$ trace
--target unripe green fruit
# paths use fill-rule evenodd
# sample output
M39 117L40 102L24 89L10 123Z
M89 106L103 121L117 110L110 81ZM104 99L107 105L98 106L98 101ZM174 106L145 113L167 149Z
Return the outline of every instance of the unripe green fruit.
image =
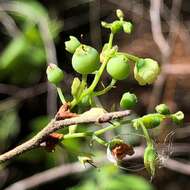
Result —
M69 52L73 54L75 51L80 45L81 44L77 38L73 36L70 36L70 40L65 42L65 49Z
M72 65L75 71L81 74L88 74L92 73L98 69L100 65L100 60L99 55L97 51L97 50L92 47L85 45L80 45L76 50L74 54L73 53L72 61Z
M160 72L160 69L158 64L155 60L148 58L144 58L146 59L139 59L139 61L135 64L134 71L134 76L136 80L137 80L140 85L152 84L157 78Z
M111 29L112 33L115 33L113 34L117 33L122 30L123 24L123 22L121 21L117 21L119 20L115 21L111 24Z
M124 15L123 11L121 9L117 9L116 12L117 17L121 19L123 19Z
M129 92L125 93L124 93L121 99L120 103L120 107L124 109L129 109L133 108L136 104L137 103L137 99L136 95Z
M184 116L183 112L181 111L179 111L174 114L172 114L172 121L177 124L181 124L183 122Z
M56 85L57 85L62 81L64 77L64 73L63 72L58 66L54 64L50 64L47 68L46 72L49 83L50 82Z
M154 128L160 125L161 122L163 121L164 117L162 117L162 115L155 113L153 114L148 114L144 116L141 118L140 117L140 121L144 124L145 127L150 129L153 128Z
M129 66L127 57L123 55L117 55L113 57L108 61L107 66L107 71L110 75L113 78L117 80L123 80L128 77L130 70L130 66Z
M84 96L81 101L80 103L84 106L86 106L86 107L90 105L90 96L86 95L88 96Z
M152 144L148 144L148 145L145 150L144 155L144 163L146 170L150 173L152 177L155 175L156 166L157 164L157 160L158 156L156 151L153 145Z
M129 34L133 31L132 30L133 27L131 22L124 22L123 25L123 29L125 33Z
M171 114L170 113L170 111L167 105L163 104L159 104L161 105L157 105L155 109L158 113L165 115Z
M73 80L73 82L71 86L71 95L72 93L73 97L77 97L78 91L79 93L79 88L81 83L79 79L80 78L75 77Z

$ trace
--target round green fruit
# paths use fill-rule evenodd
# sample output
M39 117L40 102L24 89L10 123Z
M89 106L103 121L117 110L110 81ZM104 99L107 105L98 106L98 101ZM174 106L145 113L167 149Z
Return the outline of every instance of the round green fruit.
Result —
M165 104L160 104L158 105L157 105L155 109L157 113L164 114L162 115L166 115L170 114L170 111L167 105Z
M139 59L135 65L134 70L134 76L136 80L137 80L140 85L152 84L157 78L160 72L160 69L158 64L157 61L154 60L149 58L144 58L146 59Z
M46 72L47 76L49 82L54 84L57 85L62 81L64 77L64 73L63 72L58 66L54 64L50 64L47 68Z
M73 54L78 47L80 46L80 42L79 41L76 37L72 36L70 36L70 40L66 41L65 44L65 49L69 52Z
M129 92L125 92L127 93L124 93L121 99L120 104L121 108L126 109L130 109L134 107L137 103L137 99L136 95Z
M117 21L119 20L115 21L111 24L111 29L112 33L115 33L113 34L120 32L122 29L123 25L123 21Z
M72 61L72 65L75 71L81 74L88 74L92 73L98 69L100 65L99 62L100 64L99 52L98 54L97 50L92 47L85 45L80 45L76 50L74 54L73 53Z
M129 74L130 70L130 66L129 66L127 57L123 55L116 55L110 59L107 64L107 71L112 78L118 80L123 80L127 78Z
M123 25L123 29L125 33L130 34L132 31L132 27L133 29L132 23L128 22L124 22Z

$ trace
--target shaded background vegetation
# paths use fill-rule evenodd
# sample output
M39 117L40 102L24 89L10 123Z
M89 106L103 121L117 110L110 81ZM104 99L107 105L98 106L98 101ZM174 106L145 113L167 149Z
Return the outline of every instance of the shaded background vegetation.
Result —
M175 143L182 143L188 145L189 133L188 124L189 120L190 86L189 80L190 68L189 23L190 2L186 0L177 1L164 1L161 10L161 18L162 30L170 49L169 55L162 49L165 47L159 47L152 34L150 17L149 13L150 1L135 0L73 0L55 1L51 0L31 1L17 1L16 12L7 11L13 1L0 1L0 101L0 152L4 152L31 137L44 126L55 113L60 104L56 99L54 89L47 85L45 71L48 62L56 62L66 73L65 81L62 85L68 97L71 83L75 74L70 63L71 56L64 50L64 42L72 35L76 36L84 43L91 44L100 51L102 46L107 40L107 31L101 29L100 24L101 20L112 21L115 17L115 9L120 8L125 12L126 18L134 23L134 31L132 35L121 34L116 38L116 42L122 51L130 52L143 57L151 57L159 61L162 68L162 74L155 86L140 87L131 75L127 80L120 82L117 88L107 95L100 98L101 104L108 110L119 109L118 103L123 91L133 91L140 99L135 111L138 116L154 110L154 106L158 103L165 102L173 111L180 110L184 111L185 115L184 127L177 131L175 135ZM99 172L95 169L74 175L73 174L34 189L106 189L110 190L129 189L141 190L146 189L164 189L171 190L189 189L190 184L188 176L162 168L158 172L151 185L147 184L149 179L145 171L137 172L128 172L119 170L106 162ZM72 152L79 151L84 148L91 150L96 155L105 156L106 151L98 146L99 152L95 152L96 148L90 149L84 140L75 140L64 142L64 148L58 147L54 153L50 153L43 150L34 150L8 162L0 171L0 188L2 189L19 180L53 167L66 163L77 161L76 155ZM167 132L163 126L159 131L154 131L158 140L162 141L163 135ZM188 162L190 153L186 151L183 155L177 155L177 158ZM109 77L106 73L103 77L106 85L109 81ZM108 135L130 132L120 130ZM132 139L130 143L137 144L138 139ZM45 18L47 22L39 18Z

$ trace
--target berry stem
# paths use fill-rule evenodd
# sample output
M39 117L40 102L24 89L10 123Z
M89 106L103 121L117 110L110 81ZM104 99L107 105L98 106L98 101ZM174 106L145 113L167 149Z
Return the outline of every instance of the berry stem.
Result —
M108 48L109 49L113 48L112 47L113 42L114 34L115 33L111 32L109 37Z
M148 132L146 128L142 122L140 122L141 127L144 134L145 138L147 142L147 144L152 145L153 143L152 144L152 139L150 137Z
M63 104L67 103L66 102L62 91L60 87L57 87L57 91L60 99L62 103Z
M108 143L102 139L95 135L93 136L93 140L94 140L100 144L107 147Z
M98 83L103 72L106 66L108 59L106 59L102 64L100 68L95 76L93 81L89 88L84 91L80 96L77 101L75 98L71 103L71 109L79 103L77 102L80 102L84 96L85 97L87 95L92 94L95 88Z
M92 138L101 144L105 146L107 145L107 142L106 142L102 139L98 137L98 136L103 134L108 131L112 130L118 127L121 127L122 126L119 122L115 121L114 120L113 124L109 125L109 126L102 129L100 129L94 132L94 131L83 132L79 133L71 133L73 134L69 133L64 135L63 140L65 139L76 138L90 137L94 137ZM132 121L130 120L126 121L129 123Z
M112 125L109 125L109 126L102 129L98 130L94 132L95 135L99 135L103 134L108 131L111 130L112 130L116 128L121 126L119 122L115 121L114 121Z
M80 85L79 92L77 97L81 97L80 96L85 88L87 84L87 76L88 75L84 74L82 76L82 81Z
M93 93L93 96L99 96L105 94L114 87L114 86L117 81L118 80L112 79L111 83L105 88L103 90L99 91Z
M92 83L88 89L87 89L82 93L81 94L77 100L76 99L72 99L74 100L71 102L71 109L77 105L82 99L84 97L87 95L92 94L100 79L101 75L102 75L105 68L110 57L110 54L108 53L105 58L103 64L102 62L101 66L97 72ZM114 35L115 34L111 33L110 34L108 45L108 49L111 50L113 41Z
M63 139L77 138L84 137L92 136L93 132L84 132L80 133L75 133L69 134L69 133L64 135Z
M120 53L117 54L120 54L125 55L128 59L134 62L137 62L140 58L131 54L127 53L122 53L124 52Z

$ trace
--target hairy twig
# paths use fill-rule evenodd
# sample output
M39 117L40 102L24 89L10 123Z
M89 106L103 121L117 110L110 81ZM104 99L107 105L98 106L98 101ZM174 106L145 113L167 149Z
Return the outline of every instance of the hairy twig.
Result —
M105 113L101 112L94 114L89 110L89 111L82 114L77 117L72 118L63 120L57 121L54 119L44 128L35 136L31 139L13 149L1 155L0 156L0 163L4 162L14 157L32 149L39 147L40 145L45 139L48 135L62 128L62 127L79 124L84 123L104 123L109 121L115 119L127 116L131 113L130 112L129 110L115 112Z

